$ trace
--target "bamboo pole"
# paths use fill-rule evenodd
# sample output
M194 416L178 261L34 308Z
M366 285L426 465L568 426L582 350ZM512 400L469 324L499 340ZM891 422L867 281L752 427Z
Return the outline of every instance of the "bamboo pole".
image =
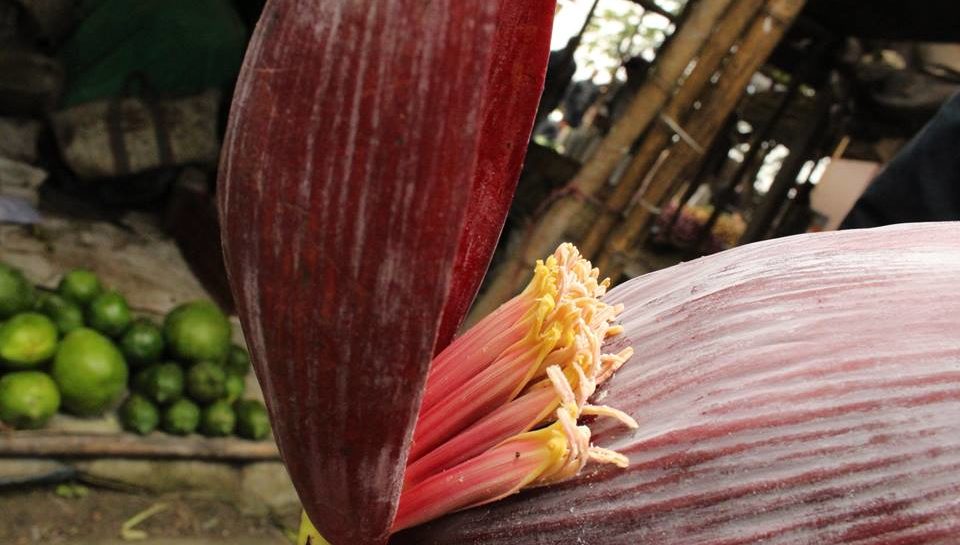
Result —
M690 116L687 125L690 136L702 146L709 146L729 114L739 101L752 75L760 68L804 5L805 0L769 0L765 9L753 22L741 41L736 53L728 61L719 80L700 109ZM616 279L623 273L623 254L640 239L652 214L650 207L638 203L629 213L626 219L613 231L596 263L610 277ZM699 152L681 140L670 150L670 156L655 173L642 197L646 203L658 204L676 177L690 165L699 159Z
M690 13L657 60L652 71L631 102L623 117L616 122L591 158L581 169L568 186L569 194L552 203L524 237L517 252L492 272L493 281L474 305L472 316L485 315L514 294L528 274L532 262L550 253L563 238L567 227L584 206L584 197L590 198L599 191L633 144L660 111L673 92L684 71L703 46L718 20L733 0L699 0L690 7Z
M740 0L732 5L704 46L693 70L670 100L661 117L682 123L689 114L696 99L702 95L705 88L732 47L741 36L748 23L752 20L765 0ZM669 145L674 132L667 123L655 124L644 138L636 154L607 201L604 213L600 214L578 247L586 257L591 258L601 249L603 243L623 211L627 208L646 174L655 163L664 148Z

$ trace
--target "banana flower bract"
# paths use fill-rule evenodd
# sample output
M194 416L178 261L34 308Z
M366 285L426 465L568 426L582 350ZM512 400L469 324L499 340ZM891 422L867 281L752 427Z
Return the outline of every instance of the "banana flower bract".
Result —
M511 200L542 87L554 8L553 1L269 0L255 32L237 86L221 164L219 201L228 274L280 450L309 518L333 545L399 543L792 543L949 541L960 525L956 471L960 460L960 281L960 229L952 223L792 238L748 246L642 277L605 294L599 277L565 245L538 267L529 291L450 344L486 270ZM444 394L457 390L479 393L462 404ZM588 436L578 418L593 418Z

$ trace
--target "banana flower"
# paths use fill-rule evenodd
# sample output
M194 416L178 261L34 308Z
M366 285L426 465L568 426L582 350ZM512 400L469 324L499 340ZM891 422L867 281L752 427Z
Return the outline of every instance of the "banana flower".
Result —
M947 223L788 238L747 246L641 277L612 290L570 244L538 263L526 291L453 340L489 263L514 190L543 82L554 4L546 0L472 2L455 0L303 1L269 0L253 37L235 94L221 165L218 194L227 271L283 459L318 535L335 545L422 544L948 542L960 529L960 320L960 226Z

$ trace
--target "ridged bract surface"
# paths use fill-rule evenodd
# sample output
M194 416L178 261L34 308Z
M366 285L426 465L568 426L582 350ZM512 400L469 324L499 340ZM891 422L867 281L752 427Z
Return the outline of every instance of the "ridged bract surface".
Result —
M627 433L604 422L593 423L595 443L629 455L630 468L590 467L577 479L559 486L525 492L502 502L459 513L393 538L398 543L447 544L706 544L957 543L960 535L960 223L940 223L800 236L753 244L634 279L614 289L606 300L626 304L622 319L626 334L609 342L608 351L630 343L637 353L612 380L601 402L626 410L640 421L640 429Z
M465 222L458 247L449 296L446 301L435 350L438 354L450 342L470 307L484 277L503 227L516 187L543 87L550 45L555 0L498 0L499 10L491 48L493 55L481 108L480 145L473 175L473 185L468 202Z
M250 45L236 90L221 163L219 197L226 261L232 288L284 461L309 515L323 535L337 545L365 545L387 541L422 387L442 322L446 343L473 297L503 223L536 109L548 53L552 0L525 3L400 0L271 0L266 6ZM508 121L495 127L493 110Z

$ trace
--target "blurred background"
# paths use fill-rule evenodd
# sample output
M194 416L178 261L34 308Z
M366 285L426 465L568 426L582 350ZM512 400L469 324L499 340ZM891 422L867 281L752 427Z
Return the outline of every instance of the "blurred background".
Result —
M257 384L250 369L222 263L215 199L217 161L237 73L264 0L0 0L0 530L0 544L110 544L289 543L298 523L299 505L271 439ZM559 239L573 241L615 282L748 242L808 232L910 221L960 219L958 171L929 150L938 142L957 163L958 107L951 99L960 87L960 8L954 0L735 0L711 17L701 17L719 0L559 0L546 84L513 207L491 269L471 316L484 315L525 283L531 262Z

